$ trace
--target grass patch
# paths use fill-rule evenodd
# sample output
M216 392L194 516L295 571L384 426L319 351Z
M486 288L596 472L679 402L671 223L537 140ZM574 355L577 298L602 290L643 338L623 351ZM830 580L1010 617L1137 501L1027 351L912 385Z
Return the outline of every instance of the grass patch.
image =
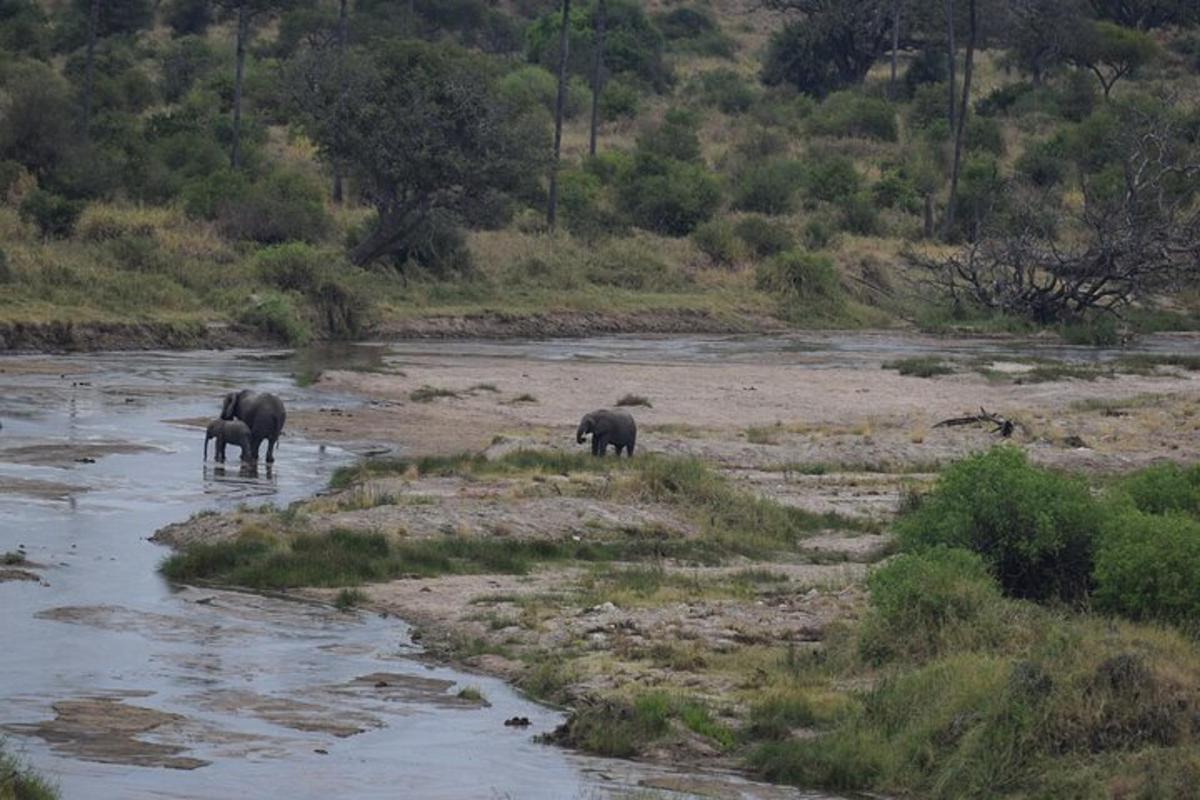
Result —
M423 403L427 403L442 398L458 398L461 394L456 391L444 388L425 385L410 392L409 398L412 402Z
M11 566L23 564L26 562L26 556L24 552L20 551L7 551L0 558L0 563L7 566Z
M616 406L621 407L641 407L652 408L653 404L649 399L643 396L632 394L627 394L616 400Z
M339 611L348 612L360 606L369 599L367 594L356 588L343 588L338 593L334 601L335 606Z
M747 442L751 444L766 445L772 445L777 444L784 430L782 425L777 424L773 426L751 426L746 429L745 434Z
M487 702L486 698L481 691L476 687L464 687L455 695L460 699L469 702L479 704L483 704Z
M512 405L527 403L534 404L539 402L535 395L527 393L520 393L507 402Z
M58 788L15 757L0 749L0 798L7 800L57 800L60 796Z
M920 356L907 358L886 362L882 365L883 369L898 371L899 375L928 378L955 373L953 366L944 362L941 358L932 356Z
M1119 371L1140 372L1151 372L1160 367L1170 367L1190 371L1200 371L1200 356L1177 354L1143 354L1124 355L1116 361Z
M707 738L720 749L728 749L734 744L734 735L728 727L715 719L707 705L699 699L655 691L641 693L630 699L612 698L591 702L578 709L553 736L555 741L604 756L626 758L636 756L671 736L675 724Z

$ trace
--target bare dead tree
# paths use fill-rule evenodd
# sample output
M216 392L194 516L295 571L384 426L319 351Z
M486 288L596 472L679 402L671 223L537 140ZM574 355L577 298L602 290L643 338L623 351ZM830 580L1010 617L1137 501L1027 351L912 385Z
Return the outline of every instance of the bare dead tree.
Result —
M1119 178L1110 170L1095 176L1080 176L1081 205L1074 211L1066 210L1051 224L1028 216L1001 226L999 230L984 230L976 240L947 257L909 253L910 262L922 267L923 282L954 302L1022 317L1044 324L1072 319L1090 311L1119 314L1126 306L1155 292L1169 289L1200 273L1200 208L1196 187L1200 172L1200 152L1184 138L1169 115L1129 110L1117 133L1117 151L1122 153ZM1029 197L1019 204L1025 207L1046 207L1050 200ZM1020 189L1010 184L1006 191L1013 194Z
M991 412L981 407L979 414L975 414L943 420L937 423L932 427L955 427L985 423L995 425L991 432L1000 434L1002 438L1011 438L1019 424L1012 420Z
M558 171L561 149L562 131L567 85L567 73L569 50L570 0L563 0L560 39L558 82L555 112L555 125L553 155L551 166L547 212L547 224L552 229L556 226L558 185Z

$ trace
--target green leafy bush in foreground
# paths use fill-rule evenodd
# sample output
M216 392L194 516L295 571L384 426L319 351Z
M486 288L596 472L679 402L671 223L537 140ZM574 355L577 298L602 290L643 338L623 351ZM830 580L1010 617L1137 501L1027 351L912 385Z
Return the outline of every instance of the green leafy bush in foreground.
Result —
M1096 552L1094 601L1098 608L1133 619L1164 621L1194 627L1200 618L1200 520L1175 512L1158 515L1131 510L1108 519Z
M1102 511L1083 482L1030 464L1023 450L1002 446L949 467L916 512L898 521L897 530L903 548L912 551L938 546L965 548L980 554L1005 591L1013 596L1043 601L1055 599L1074 601L1082 599L1090 586L1094 535L1102 520Z
M1167 463L1146 468L1127 477L1118 484L1115 491L1128 497L1138 510L1150 514L1163 514L1171 511L1194 513L1200 513L1200 465L1185 469L1174 463Z
M55 800L60 796L58 790L43 778L35 773L15 758L0 750L0 797L4 800Z

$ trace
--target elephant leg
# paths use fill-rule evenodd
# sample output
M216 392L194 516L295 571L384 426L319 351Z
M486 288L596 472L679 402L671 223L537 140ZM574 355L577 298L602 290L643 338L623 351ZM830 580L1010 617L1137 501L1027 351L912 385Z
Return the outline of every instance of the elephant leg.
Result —
M626 454L628 458L632 458L634 452L635 442L630 440L626 447Z
M218 437L216 441L215 450L215 461L219 463L224 463L226 459L226 451L225 453L226 444L223 438Z
M257 462L260 448L261 447L262 439L257 437L252 437L250 443L249 461Z
M595 447L595 454L600 457L606 456L607 451L609 444L608 438L604 436L594 437L594 441L597 443Z
M274 451L276 439L273 437L268 439L268 446L266 459L266 463L270 464L274 463Z

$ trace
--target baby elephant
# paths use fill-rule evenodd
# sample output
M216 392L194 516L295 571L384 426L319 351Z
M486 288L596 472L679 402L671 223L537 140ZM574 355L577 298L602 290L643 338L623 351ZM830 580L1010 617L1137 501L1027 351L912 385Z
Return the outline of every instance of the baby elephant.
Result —
M204 460L207 461L207 452L209 440L216 438L215 453L215 462L224 463L226 459L225 449L227 444L235 444L241 449L241 461L248 461L251 457L251 439L249 427L243 422L239 420L229 420L215 419L208 424L204 446Z
M614 411L603 409L587 414L583 417L577 430L577 443L583 443L587 434L592 434L591 446L592 454L601 457L605 455L609 445L615 446L618 458L623 448L629 457L633 455L637 433L636 423L631 415L623 411Z

